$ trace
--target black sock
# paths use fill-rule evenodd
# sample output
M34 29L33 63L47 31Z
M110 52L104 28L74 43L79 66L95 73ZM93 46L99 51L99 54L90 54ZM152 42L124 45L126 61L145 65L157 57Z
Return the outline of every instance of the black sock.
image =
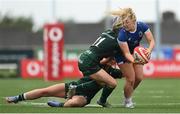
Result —
M25 94L20 94L22 95L18 95L18 100L21 101L25 100L24 95Z
M108 97L112 92L114 89L115 88L111 88L107 86L106 85L103 89L100 99L100 102L105 103L106 103Z
M61 103L60 102L59 107L64 107L64 104L66 103Z

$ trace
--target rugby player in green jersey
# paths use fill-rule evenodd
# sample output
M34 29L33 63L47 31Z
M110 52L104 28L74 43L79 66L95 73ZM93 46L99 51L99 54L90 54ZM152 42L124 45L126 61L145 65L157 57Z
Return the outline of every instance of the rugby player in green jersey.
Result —
M100 61L104 58L113 57L118 54L123 56L123 55L118 44L117 39L118 34L118 30L121 26L122 25L118 23L118 25L116 24L116 20L113 27L113 29L107 30L102 33L101 34L97 40L84 52L79 56L78 65L80 70L86 78L87 75L90 79L97 81L96 82L106 85L105 86L105 91L103 91L102 96L98 102L100 105L106 104L106 100L107 98L112 92L116 86L117 84L116 80L109 74L103 69L101 68ZM82 85L72 86L72 89L70 85L69 93L70 93L74 93L70 91L78 91L87 90L88 92L88 88L96 88L98 84L94 83L86 83ZM70 95L67 97L71 98L73 95L68 94Z
M27 92L24 93L20 95L8 97L6 97L6 101L9 103L17 103L20 101L28 100L32 100L43 97L52 97L67 98L67 93L70 85L81 85L88 82L89 83L98 83L87 76L86 76L77 81L73 81L68 83L62 83L51 86L44 88L37 89ZM55 101L49 101L48 104L49 106L56 107L81 107L85 106L90 103L91 99L95 96L97 92L101 90L102 88L105 89L99 84L95 84L98 85L94 88L90 88L86 90L76 91L72 97L71 99L68 99L63 103ZM105 70L105 71L113 76L113 78L121 78L122 76L121 70L113 68L109 65L102 65L102 63L100 67Z

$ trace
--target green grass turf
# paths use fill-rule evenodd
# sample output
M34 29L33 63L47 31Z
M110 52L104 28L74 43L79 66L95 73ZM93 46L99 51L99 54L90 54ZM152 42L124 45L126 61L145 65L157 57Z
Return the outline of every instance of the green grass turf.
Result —
M180 79L145 79L141 84L136 90L134 93L133 97L135 104L136 102L136 107L133 109L129 109L123 108L122 104L123 98L123 91L124 79L120 80L118 80L118 85L113 93L109 98L109 102L114 106L111 108L102 108L96 105L96 100L99 98L100 92L98 93L89 106L82 108L54 108L48 107L45 103L49 100L58 100L60 99L49 97L51 98L42 98L35 100L23 102L16 104L9 104L5 103L4 98L6 96L10 96L19 94L28 91L32 89L44 87L57 83L61 83L59 82L45 82L42 80L32 80L12 79L0 79L0 113L175 113L179 112L180 114ZM59 100L64 101L64 98Z

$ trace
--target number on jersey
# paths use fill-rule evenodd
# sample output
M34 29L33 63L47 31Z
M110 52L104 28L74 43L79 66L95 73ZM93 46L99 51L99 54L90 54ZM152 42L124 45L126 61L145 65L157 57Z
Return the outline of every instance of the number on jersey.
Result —
M99 37L93 44L93 46L99 47L98 46L101 42L105 40L105 38Z

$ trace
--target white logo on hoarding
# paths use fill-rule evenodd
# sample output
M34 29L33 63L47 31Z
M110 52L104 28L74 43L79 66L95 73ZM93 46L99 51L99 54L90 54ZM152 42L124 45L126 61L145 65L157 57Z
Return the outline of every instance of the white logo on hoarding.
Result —
M155 67L153 63L150 62L146 64L143 66L143 71L145 75L152 75L154 73L155 69Z
M74 67L71 65L64 65L63 67L63 71L66 72L70 72L70 73L74 71Z
M177 53L175 57L176 60L179 61L180 61L180 53Z
M40 65L38 63L34 62L30 62L27 66L27 70L28 74L33 75L31 76L36 76L40 71Z
M52 61L52 75L54 78L58 78L59 72L60 56L60 52L58 51L59 47L58 49L58 43L54 42L52 46L52 59L51 57Z
M63 36L63 33L61 29L56 27L52 27L54 28L50 29L49 34L50 41L51 39L52 41L57 42L61 40Z

